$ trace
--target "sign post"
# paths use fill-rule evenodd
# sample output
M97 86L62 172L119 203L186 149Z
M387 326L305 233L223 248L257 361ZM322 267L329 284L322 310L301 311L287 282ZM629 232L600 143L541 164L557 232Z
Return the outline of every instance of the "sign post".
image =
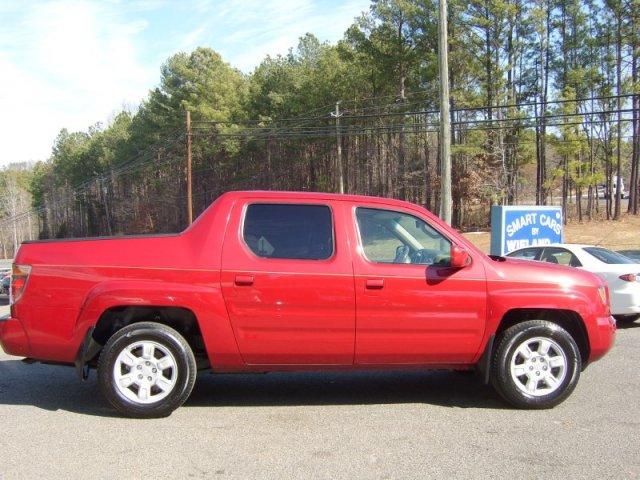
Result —
M562 208L558 206L503 206L493 205L491 209L491 245L490 254L495 255L504 255L517 249L533 246L546 245L563 242L563 229Z

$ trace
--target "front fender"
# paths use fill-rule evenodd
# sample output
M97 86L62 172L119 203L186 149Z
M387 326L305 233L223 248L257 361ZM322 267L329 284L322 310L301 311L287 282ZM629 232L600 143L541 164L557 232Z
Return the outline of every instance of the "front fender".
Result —
M514 288L513 290L503 289L492 291L489 297L489 310L490 320L496 328L500 321L508 311L515 309L534 309L567 310L574 311L584 319L592 317L596 314L593 302L589 295L579 289L561 290L550 288Z
M568 288L559 288L555 285L542 284L538 285L526 285L510 282L495 282L488 284L488 304L487 325L481 347L474 361L479 362L490 339L497 331L502 320L509 311L516 310L565 310L577 313L582 318L590 342L598 334L594 330L595 326L591 320L597 316L599 307L597 303L592 297L593 289L589 287L575 286Z
M102 314L110 308L126 306L173 307L188 309L193 313L199 325L210 362L214 370L240 370L243 364L228 316L219 284L193 284L177 283L162 281L114 280L100 283L90 290L84 298L74 329L74 344L80 345L89 329L94 327Z

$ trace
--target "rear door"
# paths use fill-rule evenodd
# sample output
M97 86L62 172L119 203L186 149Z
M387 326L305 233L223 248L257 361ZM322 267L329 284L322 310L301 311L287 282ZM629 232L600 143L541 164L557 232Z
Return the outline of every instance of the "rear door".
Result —
M311 200L297 201L253 200L249 198L234 205L223 246L222 261L222 289L238 345L246 364L307 365L347 365L353 363L355 330L355 298L352 265L344 231L343 210L338 202L332 203Z

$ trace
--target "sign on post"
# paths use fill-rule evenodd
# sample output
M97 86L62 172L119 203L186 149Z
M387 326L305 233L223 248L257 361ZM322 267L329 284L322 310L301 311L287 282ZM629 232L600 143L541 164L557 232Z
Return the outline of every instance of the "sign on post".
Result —
M501 206L493 205L491 209L491 246L490 253L494 255L504 255L517 249L533 246L544 245L563 242L563 224L561 207L551 206Z

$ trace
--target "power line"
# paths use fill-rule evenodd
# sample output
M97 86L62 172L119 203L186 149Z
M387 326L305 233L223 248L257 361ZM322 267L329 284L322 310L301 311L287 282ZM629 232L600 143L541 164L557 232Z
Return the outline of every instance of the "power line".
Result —
M193 122L198 124L193 136L200 138L211 138L256 140L269 138L278 140L316 138L330 138L338 135L353 136L380 134L393 134L403 132L408 134L437 133L438 121L427 119L431 115L438 115L438 110L413 110L409 111L382 112L375 114L340 114L340 118L348 121L335 125L329 124L331 117L327 115L296 117L275 120L273 124L262 127L255 126L235 132L219 132L214 127L220 125L237 125L229 122ZM605 116L632 113L633 109L611 109L597 111L554 113L535 116L525 116L494 119L478 118L468 118L452 122L453 127L464 128L463 132L512 130L516 129L522 131L537 127L543 120L548 128L595 125L607 125L618 120ZM172 130L169 139L159 140L149 146L129 160L67 189L63 188L53 206L60 200L78 197L101 185L105 180L116 179L121 180L140 173L144 168L152 164L157 168L182 161L182 151L177 158L169 153L186 137L184 132ZM633 93L575 99L561 99L548 101L547 105L575 103L633 97ZM33 215L40 215L50 207L40 206L0 221L1 228ZM354 124L357 119L368 122L368 119L381 120L401 116L406 119L413 117L413 121L375 124L368 123ZM452 111L458 115L480 113L490 107L459 107ZM534 101L515 104L491 106L492 109L516 108L526 111L525 106L540 105ZM369 108L386 109L396 109L419 104L422 102L411 102L404 105L393 103ZM522 139L514 142L496 141L498 146L522 145L535 142ZM585 142L589 140L557 140L553 143ZM165 158L159 161L158 154L165 152ZM630 122L633 118L622 118L622 122ZM581 121L569 121L579 116ZM605 142L600 138L596 138L596 142Z
M238 139L295 138L324 137L334 137L338 134L347 136L362 135L373 133L396 133L405 132L409 133L432 132L437 132L438 122L426 122L420 123L415 122L407 124L387 124L363 126L359 125L342 125L338 127L327 125L298 127L276 133L268 129L259 129L247 130L236 133L204 132L193 133L194 136L204 138L234 138ZM532 116L523 118L495 120L489 123L483 119L452 122L453 127L465 125L471 125L463 131L491 131L534 128L539 125ZM553 122L544 124L549 128L604 124L611 123L611 120L602 119L598 120L592 120ZM582 114L560 114L550 118L561 118L582 117ZM620 121L626 123L634 120L630 118L625 118ZM503 124L506 122L512 122L512 124Z
M371 118L395 116L402 116L420 114L431 114L435 115L439 114L439 110L435 109L429 110L416 110L366 114L344 114L343 118L348 119ZM513 108L517 109L529 106L543 105L539 102L519 102L521 103L501 104L490 106L462 107L452 109L453 113L482 111L490 109L506 109ZM627 94L587 97L572 99L559 99L546 101L545 105L553 105L560 104L589 102L599 100L614 100L618 98L632 98L634 94ZM193 120L194 128L198 125L255 125L269 122L262 120L237 120L217 121ZM300 121L331 119L327 113L327 115L290 117L286 118L272 120L272 124L286 123ZM400 103L388 104L376 107L370 107L379 109L406 107L420 104L422 102L409 102L404 104ZM549 118L550 114L542 114L537 118ZM320 108L330 109L332 105ZM266 124L263 128L270 128Z

